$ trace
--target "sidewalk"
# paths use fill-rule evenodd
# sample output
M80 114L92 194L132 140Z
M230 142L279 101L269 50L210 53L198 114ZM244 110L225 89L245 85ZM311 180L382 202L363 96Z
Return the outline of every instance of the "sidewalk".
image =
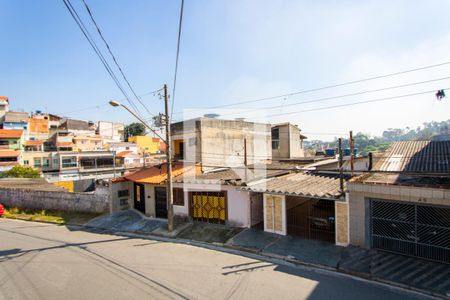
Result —
M238 250L255 253L300 264L315 266L403 287L450 299L450 265L374 250L368 250L353 246L343 247L325 242L303 239L291 236L283 236L265 232L259 229L238 229L219 225L203 223L176 223L174 232L169 234L167 230L167 220L149 218L134 210L128 210L97 218L86 224L86 228L93 228L117 232L127 232L148 237L155 236L177 239L181 241L197 241Z

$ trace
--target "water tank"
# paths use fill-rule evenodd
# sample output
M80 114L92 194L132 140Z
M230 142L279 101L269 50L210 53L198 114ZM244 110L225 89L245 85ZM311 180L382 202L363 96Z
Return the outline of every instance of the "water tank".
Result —
M351 153L350 148L345 148L343 152L343 155L346 156L350 156Z
M325 150L326 156L335 156L336 154L336 149L333 148L329 148Z

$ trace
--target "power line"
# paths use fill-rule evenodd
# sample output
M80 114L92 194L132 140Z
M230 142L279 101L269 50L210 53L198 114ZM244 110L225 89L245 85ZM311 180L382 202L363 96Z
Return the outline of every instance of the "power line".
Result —
M368 90L336 96L334 96L319 98L287 104L277 105L275 106L258 108L246 110L244 111L227 114L221 114L221 116L233 115L246 113L256 111L268 109L282 108L287 107L300 105L310 103L321 102L329 100L342 98L354 96L371 93L383 91L405 87L428 83L445 80L450 79L450 76L446 77L417 82L404 84L400 85L387 87L383 88Z
M99 35L103 41L115 64L119 70L122 75L123 78L132 92L135 97L138 101L144 108L149 114L155 116L149 110L145 104L144 104L136 93L123 71L111 49L108 43L104 37L97 23L94 18L90 8L85 0L82 0L88 13L90 17L90 18L95 26Z
M62 0L64 3L67 9L87 40L97 55L110 76L112 78L116 85L125 97L129 104L137 111L137 107L134 104L129 98L116 76L114 72L109 65L107 61L96 44L94 40L87 29L82 20L79 16L77 12L69 0Z
M290 112L271 115L266 116L264 117L269 117L299 113L315 111L330 109L349 106L364 104L369 103L379 102L402 98L419 95L427 94L435 92L435 90L431 90L429 91L421 92L402 95L387 97L368 100L350 103L331 106L315 108L306 110ZM446 88L442 90L446 90L450 89L450 88Z
M181 0L180 16L179 21L178 38L177 42L176 61L175 65L174 78L172 95L172 99L171 110L170 119L172 118L175 100L175 97L176 85L178 68L179 54L181 37L182 27L183 12L184 4L184 0Z
M326 86L315 88L298 91L290 93L260 98L244 101L237 101L237 102L220 105L215 106L205 107L211 109L215 108L219 108L238 105L251 103L265 101L279 98L292 96L294 95L313 92L354 84L383 78L414 72L429 69L438 67L450 64L450 60L446 62L440 63L411 69L392 73L355 80ZM181 112L176 112L176 114L183 113Z

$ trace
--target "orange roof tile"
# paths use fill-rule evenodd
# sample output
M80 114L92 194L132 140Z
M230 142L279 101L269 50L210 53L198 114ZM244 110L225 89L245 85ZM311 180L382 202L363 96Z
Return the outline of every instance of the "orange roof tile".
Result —
M131 151L123 151L118 153L117 152L116 157L124 157L133 152Z
M24 130L16 130L0 129L0 138L21 138L23 131Z
M38 146L43 144L45 142L42 140L28 140L23 143L27 146Z
M131 181L138 183L157 184L161 184L165 182L167 177L167 164L161 164L153 167L143 169L122 177L126 180ZM201 171L200 166L191 164L185 165L182 163L174 163L172 171L173 178L187 173L200 173ZM116 182L122 181L119 178Z
M7 96L0 96L0 100L5 100L9 102L9 100Z
M20 151L14 150L16 151L12 150L0 150L0 157L16 157L20 155Z

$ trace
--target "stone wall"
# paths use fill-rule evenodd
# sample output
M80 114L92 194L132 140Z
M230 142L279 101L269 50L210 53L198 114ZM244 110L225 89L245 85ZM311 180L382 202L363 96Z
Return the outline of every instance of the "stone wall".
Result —
M110 195L90 193L71 193L63 191L43 191L26 189L10 188L0 188L0 203L1 203L9 207L16 207L26 209L38 209L53 210L70 211L83 212L100 213L107 212L109 207L108 200Z

